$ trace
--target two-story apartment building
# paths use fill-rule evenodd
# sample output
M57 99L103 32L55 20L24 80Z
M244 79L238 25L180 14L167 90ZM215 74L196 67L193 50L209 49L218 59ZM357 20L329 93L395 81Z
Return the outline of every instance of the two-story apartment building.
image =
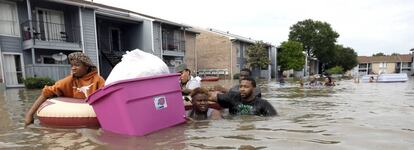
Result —
M234 74L239 73L241 69L249 67L247 60L247 48L252 45L257 41L255 40L234 34L214 29L199 29L199 28L195 30L200 33L196 38L197 42L196 60L196 71L201 75L217 75L228 78L232 78ZM276 53L276 49L273 45L267 44L268 58L273 62L267 67L262 69L260 73L260 77L270 78L271 74L275 75L276 69ZM273 71L274 73L270 73Z
M412 68L413 56L410 54L402 54L402 55L380 56L358 56L357 59L359 64L354 68L353 74L363 75L372 74L402 73L406 73L410 74Z
M0 27L1 75L2 81L9 87L22 86L23 79L26 77L49 77L55 80L61 79L70 73L70 66L67 60L67 55L73 52L79 51L87 54L98 67L99 72L103 77L107 77L114 66L120 59L125 52L131 50L138 48L163 58L172 68L183 61L186 49L191 48L195 48L195 37L196 33L189 30L191 27L154 17L123 9L81 0L67 0L63 1L53 0L0 0Z

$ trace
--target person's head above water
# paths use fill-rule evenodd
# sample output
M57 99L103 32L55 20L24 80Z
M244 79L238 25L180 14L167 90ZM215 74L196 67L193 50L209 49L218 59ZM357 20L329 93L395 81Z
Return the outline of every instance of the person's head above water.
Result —
M240 94L243 100L249 101L253 100L255 96L254 97L253 92L256 87L256 81L251 77L246 77L248 78L241 79L240 84Z
M197 112L207 112L209 106L208 105L209 92L208 90L204 88L198 87L199 88L195 88L190 94L190 95L192 99L193 110Z
M250 69L246 68L245 68L241 70L239 76L239 81L240 81L245 78L250 77L251 77L251 73Z
M91 59L83 53L81 52L76 52L69 54L68 58L71 65L71 71L73 76L78 78L83 76L89 73L94 70L96 70L96 66L92 63Z

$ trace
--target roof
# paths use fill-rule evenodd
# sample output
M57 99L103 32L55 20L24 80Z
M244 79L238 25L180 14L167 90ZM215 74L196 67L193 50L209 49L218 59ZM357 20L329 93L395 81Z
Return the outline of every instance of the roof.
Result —
M367 63L384 62L412 62L412 60L413 56L409 54L400 54L402 55L385 56L358 56L357 59L359 63Z
M227 32L215 29L209 28L205 29L210 32L216 33L227 37L231 39L237 40L245 42L254 44L257 41L250 38L247 38L239 35L233 34L227 31Z
M59 3L64 3L70 5L74 5L83 7L87 7L92 8L97 10L104 9L108 9L118 11L125 13L128 13L137 15L152 19L156 22L164 23L177 26L188 28L191 28L191 26L184 25L182 24L167 20L144 14L121 8L111 6L98 3L90 1L82 0L67 0L63 1L59 0L48 0L51 1Z

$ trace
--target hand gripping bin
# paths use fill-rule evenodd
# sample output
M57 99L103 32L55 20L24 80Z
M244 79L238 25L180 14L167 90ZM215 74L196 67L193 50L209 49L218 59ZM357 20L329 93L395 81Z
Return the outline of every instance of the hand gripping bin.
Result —
M140 136L165 128L179 124L185 121L184 117L185 113L179 81L179 74L165 74L167 75L162 75L147 77L124 80L105 86L88 97L87 101L93 108L96 114L100 124L103 129L111 132L129 135L136 135Z

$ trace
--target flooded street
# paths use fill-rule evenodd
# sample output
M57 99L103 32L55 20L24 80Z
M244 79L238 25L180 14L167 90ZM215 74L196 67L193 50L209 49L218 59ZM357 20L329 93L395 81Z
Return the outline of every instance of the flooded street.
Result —
M222 120L212 121L204 121L181 125L159 131L143 137L131 137L114 134L98 129L59 129L40 126L37 119L34 124L24 128L23 118L25 112L38 95L40 90L13 89L1 90L0 95L0 149L377 149L412 149L414 145L414 80L412 77L407 83L354 83L350 80L338 81L339 85L332 88L299 88L298 85L290 84L282 86L274 82L265 83L260 85L263 97L268 100L277 110L280 116L269 118L265 118L252 116L228 117ZM207 83L212 85L216 83Z

